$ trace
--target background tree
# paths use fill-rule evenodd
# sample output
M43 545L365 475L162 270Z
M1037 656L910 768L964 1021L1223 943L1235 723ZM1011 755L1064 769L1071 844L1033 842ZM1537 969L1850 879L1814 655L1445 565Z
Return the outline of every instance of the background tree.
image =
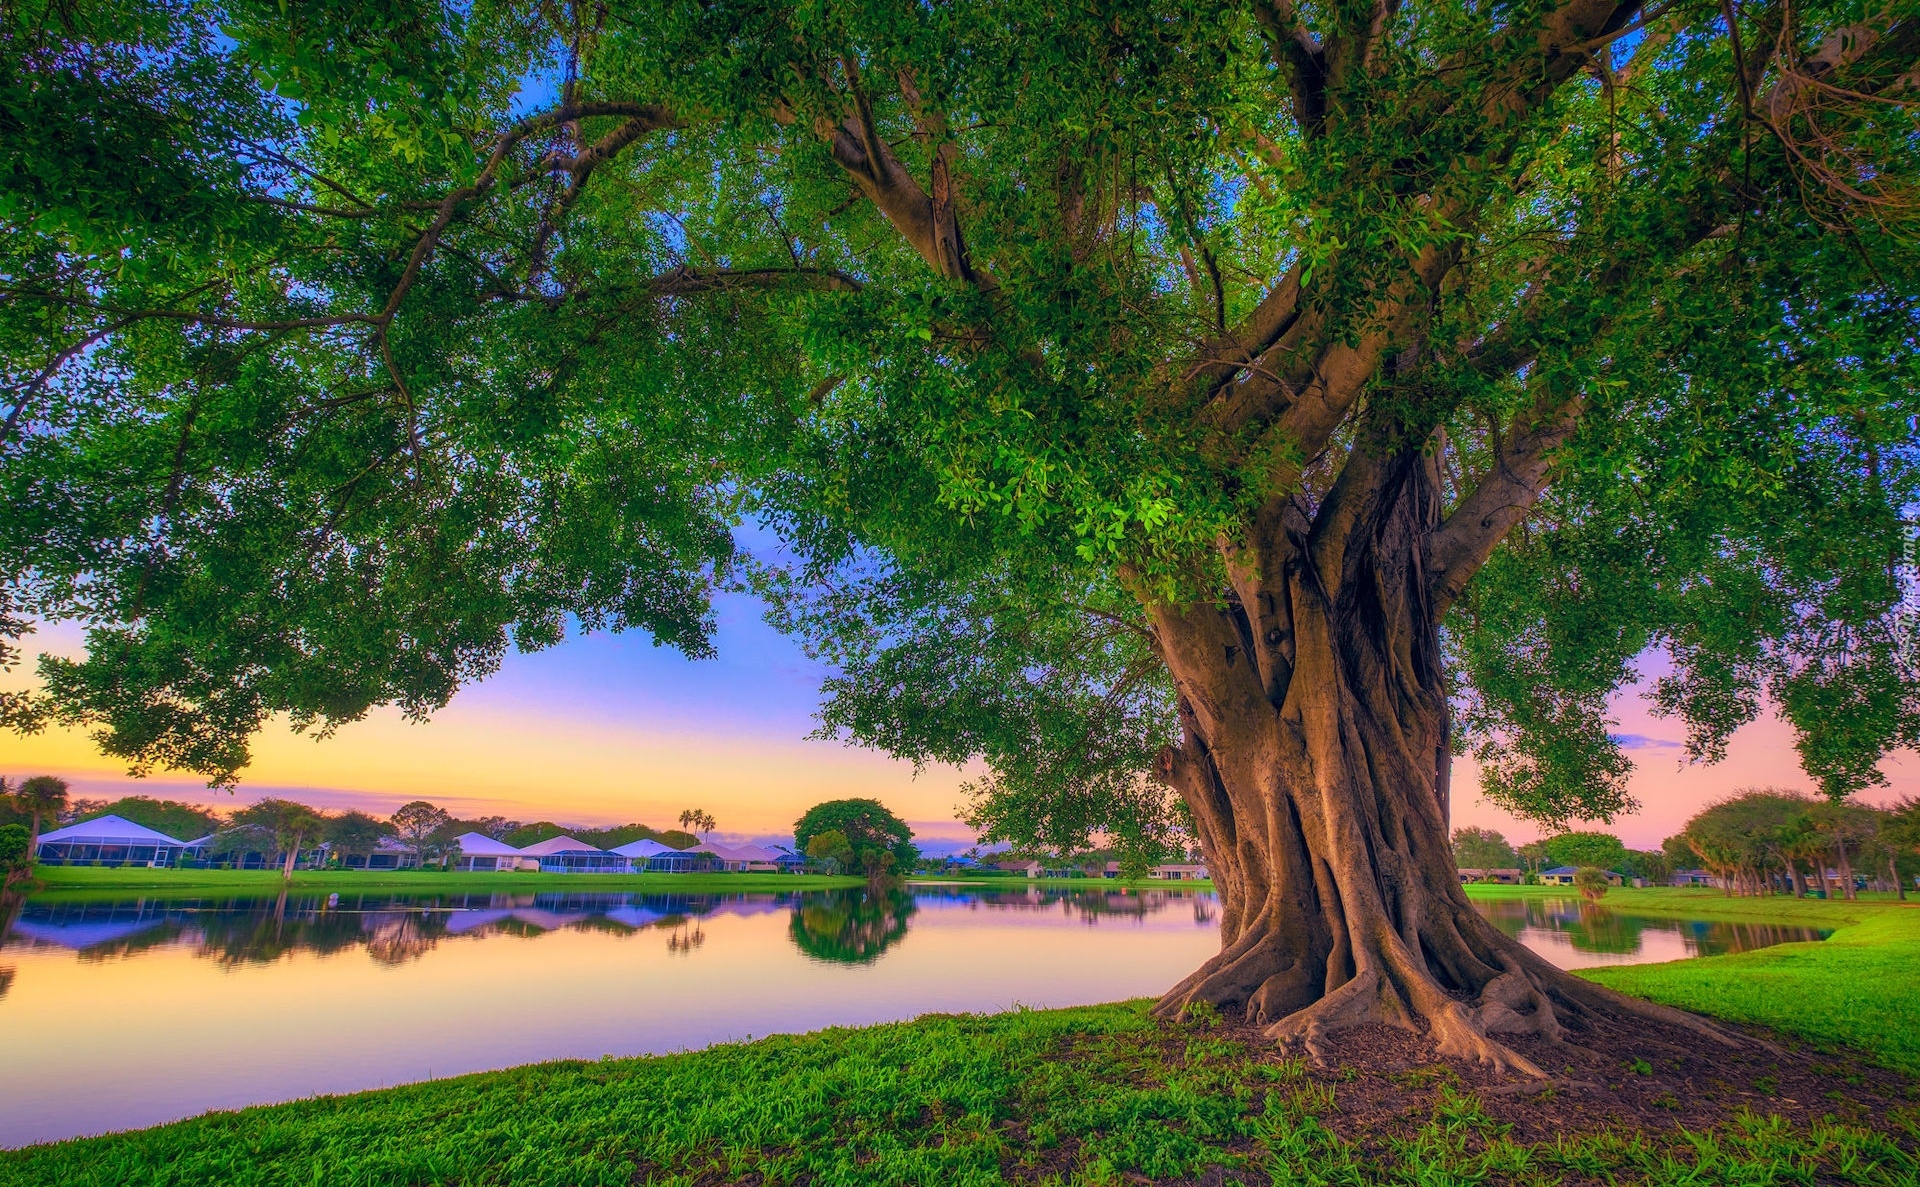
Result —
M805 852L815 837L824 832L836 831L842 834L852 854L851 864L875 878L892 869L910 870L918 859L918 850L912 843L912 829L878 801L870 798L848 798L823 802L810 808L795 824L795 845ZM889 863L882 868L881 853L889 854Z
M836 873L852 864L855 859L854 850L845 833L836 828L813 834L802 849L806 857L821 864L829 874Z
M1544 840L1536 840L1517 847L1516 852L1521 861L1523 867L1529 876L1537 876L1549 863L1547 847Z
M1462 827L1454 830L1453 841L1454 860L1458 867L1464 869L1520 868L1520 857L1499 831L1477 827Z
M320 840L327 823L319 813L305 805L281 798L269 797L235 811L229 817L230 827L255 830L262 836L270 838L273 852L283 855L282 871L283 881L289 882L303 845Z
M388 822L394 835L421 866L444 855L452 834L453 819L449 813L426 801L412 801L397 809Z
M332 852L342 858L351 856L368 857L379 849L382 840L395 834L394 825L357 810L347 810L326 818L321 836L331 846Z
M1890 872L1901 902L1906 900L1907 877L1902 874L1900 867L1906 859L1920 858L1920 798L1909 797L1902 800L1889 811L1880 826L1879 837L1889 852Z
M66 781L49 774L24 778L13 791L12 798L19 811L28 818L28 853L37 852L37 845L43 822L54 819L68 806L69 786Z
M1608 833L1592 831L1575 831L1561 833L1545 839L1546 859L1553 865L1581 867L1594 866L1604 870L1621 871L1628 865L1627 850L1619 838Z
M1669 882L1674 871L1674 866L1664 850L1627 850L1626 866L1623 872L1657 886Z
M10 891L18 884L30 879L34 865L34 852L29 831L25 826L9 823L0 825L0 895ZM5 905L10 909L13 904L9 902Z
M475 832L495 840L501 840L522 827L521 822L508 819L502 816L495 815L456 822L461 830ZM628 839L642 839L636 836Z
M106 804L100 810L88 813L79 819L91 819L101 815L112 814L181 840L193 840L212 834L222 825L220 814L195 804L136 795L124 797Z
M703 655L717 583L747 575L831 671L821 728L917 761L981 762L967 813L994 837L1055 852L1194 837L1220 889L1223 950L1160 1003L1223 1005L1319 1051L1343 1027L1415 1019L1446 1053L1536 1072L1489 1031L1562 1032L1595 1017L1658 1014L1549 967L1473 912L1449 859L1451 753L1473 751L1486 795L1553 828L1631 806L1606 703L1650 647L1665 654L1653 697L1704 759L1769 702L1795 727L1805 769L1835 798L1875 782L1884 752L1920 740L1906 515L1920 493L1911 437L1917 400L1914 37L1902 6L1557 0L1532 5L1196 3L772 6L661 0L583 35L563 7L101 3L7 7L0 255L0 623L85 622L85 657L42 657L40 689L0 703L10 721L72 723L129 763L233 778L270 715L322 731L385 703L424 715L517 647L626 626ZM730 528L749 516L781 539L775 562L736 557Z
M1877 813L1868 806L1830 801L1811 805L1806 814L1811 830L1825 841L1837 872L1839 885L1846 900L1853 901L1856 897L1855 876L1852 863L1853 854L1873 840L1878 824Z

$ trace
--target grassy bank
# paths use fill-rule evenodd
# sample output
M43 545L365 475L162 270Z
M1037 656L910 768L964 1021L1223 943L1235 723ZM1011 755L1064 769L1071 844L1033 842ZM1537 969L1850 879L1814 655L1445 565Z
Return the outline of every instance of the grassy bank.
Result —
M862 885L860 878L793 874L636 874L578 875L526 872L338 871L296 871L291 886L299 893L530 893L560 890L584 892L700 893L834 889ZM284 884L278 871L65 867L42 867L35 873L41 887L35 897L139 894L145 896L276 895Z
M1623 992L1726 1019L1764 1025L1827 1045L1843 1045L1867 1051L1887 1065L1920 1075L1920 907L1785 899L1774 902L1801 905L1794 921L1841 927L1824 942L1785 944L1733 955L1649 965L1611 966L1582 974Z

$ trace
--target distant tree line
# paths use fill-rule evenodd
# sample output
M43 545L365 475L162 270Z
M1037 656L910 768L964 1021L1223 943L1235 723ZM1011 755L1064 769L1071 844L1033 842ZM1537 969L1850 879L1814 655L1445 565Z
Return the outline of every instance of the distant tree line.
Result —
M1741 791L1702 810L1656 851L1633 851L1611 833L1574 830L1515 847L1497 830L1466 826L1453 831L1454 864L1461 870L1519 869L1530 881L1546 868L1566 866L1603 870L1662 884L1683 868L1707 870L1729 895L1788 894L1854 898L1859 881L1897 892L1903 900L1908 886L1920 871L1920 799L1908 799L1888 809L1815 797L1788 789L1762 788Z
M476 832L520 849L560 835L569 835L598 848L612 848L645 838L674 849L689 849L701 841L694 833L678 829L656 829L638 822L603 828L564 825L549 821L525 823L500 816L460 818L425 800L409 802L384 819L357 809L331 812L282 797L269 797L224 813L197 804L138 795L113 799L73 797L65 780L44 774L12 782L0 777L0 870L10 882L25 876L41 833L111 814L184 841L211 837L206 852L217 861L237 861L253 853L277 861L287 877L302 854L324 846L330 864L347 864L394 846L423 866L444 863L458 854L457 836ZM707 832L715 827L714 818L703 811L682 813Z

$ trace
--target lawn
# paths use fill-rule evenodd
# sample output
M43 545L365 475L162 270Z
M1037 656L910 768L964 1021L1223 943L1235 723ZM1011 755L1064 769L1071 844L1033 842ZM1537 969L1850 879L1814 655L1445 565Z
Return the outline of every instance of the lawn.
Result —
M1870 1052L1884 1064L1920 1075L1920 906L1799 900L1794 920L1831 926L1851 916L1865 919L1842 927L1824 942L1787 944L1715 958L1590 969L1581 974L1623 992L1723 1018L1767 1026L1827 1045L1842 1045ZM1796 899L1772 900L1792 907Z
M351 871L296 871L291 884L295 892L416 893L529 893L558 890L657 893L710 893L734 891L797 891L861 886L861 878L805 874L610 874L578 875L523 872ZM67 898L128 893L150 896L223 894L242 895L276 895L284 884L277 870L258 871L40 866L35 874L42 887L34 896Z

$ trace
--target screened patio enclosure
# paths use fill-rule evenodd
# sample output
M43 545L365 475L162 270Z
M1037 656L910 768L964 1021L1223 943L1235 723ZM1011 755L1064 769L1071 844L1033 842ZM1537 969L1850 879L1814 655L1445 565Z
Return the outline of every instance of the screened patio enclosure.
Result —
M178 864L183 856L196 856L195 842L182 841L113 814L41 834L36 845L36 860L48 865L76 865L168 867Z

